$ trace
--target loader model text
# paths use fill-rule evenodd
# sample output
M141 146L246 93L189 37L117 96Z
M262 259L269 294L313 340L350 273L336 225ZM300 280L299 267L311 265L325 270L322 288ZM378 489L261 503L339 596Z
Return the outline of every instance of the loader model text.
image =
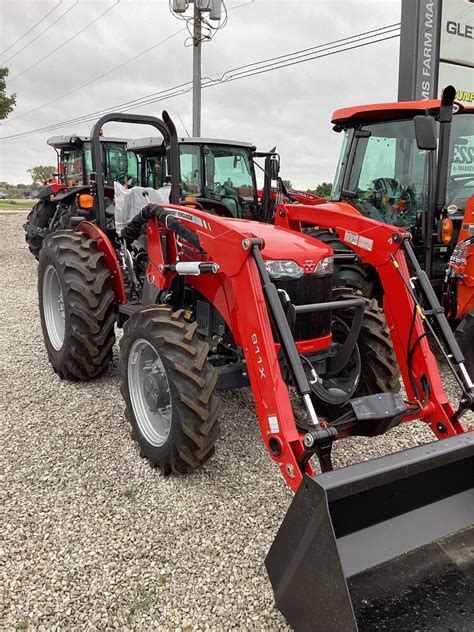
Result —
M257 336L254 332L251 336L251 341L254 347L254 352L257 357L257 363L259 371L260 377L262 379L266 378L265 372L265 368L263 364L263 356L262 358Z

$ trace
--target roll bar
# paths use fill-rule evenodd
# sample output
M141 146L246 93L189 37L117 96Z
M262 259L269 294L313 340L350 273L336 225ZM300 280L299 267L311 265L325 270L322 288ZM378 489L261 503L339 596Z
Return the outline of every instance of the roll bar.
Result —
M171 179L170 203L179 204L180 196L180 173L178 140L176 127L168 113L163 110L162 119L151 116L123 113L110 113L103 116L95 123L91 134L92 158L95 192L97 200L97 224L102 230L106 231L105 198L104 174L102 167L102 155L100 143L100 130L108 122L119 122L153 126L161 133L165 142Z

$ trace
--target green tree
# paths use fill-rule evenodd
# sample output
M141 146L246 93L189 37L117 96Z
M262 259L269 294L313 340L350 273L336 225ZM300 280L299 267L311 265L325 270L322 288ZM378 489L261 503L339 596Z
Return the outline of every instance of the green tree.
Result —
M34 183L41 183L51 178L54 173L56 173L56 166L45 166L41 165L32 168L27 171L30 173Z
M332 183L326 182L320 183L322 184L317 185L315 189L314 190L308 189L307 191L316 195L320 197L327 198L330 196L332 188Z
M6 119L13 109L16 103L16 95L14 94L8 97L6 94L6 78L9 72L7 68L3 67L4 68L0 68L0 120Z
M282 180L283 184L287 190L292 188L292 182L289 180Z

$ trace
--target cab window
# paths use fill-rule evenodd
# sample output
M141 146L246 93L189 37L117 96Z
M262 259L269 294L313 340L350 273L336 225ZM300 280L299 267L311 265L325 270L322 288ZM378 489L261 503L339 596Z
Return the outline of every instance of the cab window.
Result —
M233 217L242 218L253 218L256 190L249 151L241 147L220 145L209 145L204 148L205 174L205 190L206 196L219 200L227 207Z
M63 163L64 178L66 186L71 187L78 186L83 184L83 155L81 150L73 149L62 150L61 162Z
M183 195L199 196L202 195L202 187L200 162L201 158L200 151L200 147L195 145L189 145L185 144L180 147L180 166L182 190Z
M362 137L358 140L348 188L357 194L354 204L366 215L373 219L407 227L413 225L418 210L424 207L426 191L426 176L427 152L418 150L414 136L413 120L404 120L363 126L364 131L369 133L369 137Z

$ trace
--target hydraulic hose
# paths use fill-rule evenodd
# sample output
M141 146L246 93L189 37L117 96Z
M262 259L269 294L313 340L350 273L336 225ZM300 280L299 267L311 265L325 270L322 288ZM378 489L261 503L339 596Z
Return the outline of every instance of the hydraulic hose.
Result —
M200 243L198 235L186 226L181 223L175 216L173 211L159 205L147 205L131 220L123 230L121 235L128 246L139 237L142 227L151 219L155 217L167 228L196 248L200 249Z

